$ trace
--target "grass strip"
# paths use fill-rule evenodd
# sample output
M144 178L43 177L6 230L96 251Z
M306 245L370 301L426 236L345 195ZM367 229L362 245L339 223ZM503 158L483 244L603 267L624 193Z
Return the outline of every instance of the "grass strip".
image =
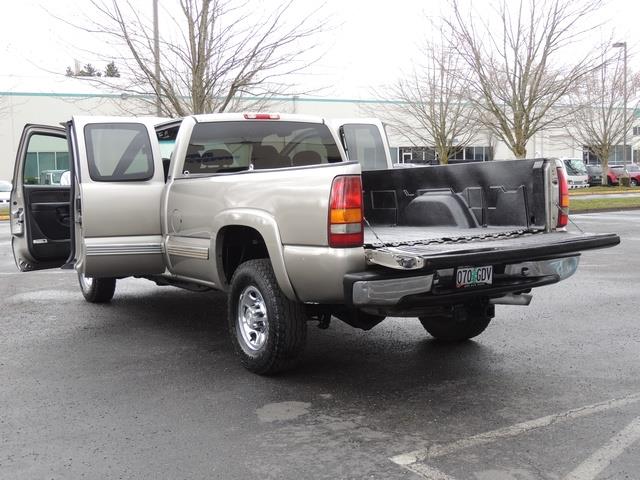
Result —
M575 197L586 196L594 194L609 194L632 193L640 193L640 187L631 187L609 186L593 186L588 188L574 189L570 189L569 193L571 197Z
M586 198L574 199L571 200L569 209L571 213L576 213L588 211L623 209L640 208L640 197L631 197L629 198L604 198L590 199Z

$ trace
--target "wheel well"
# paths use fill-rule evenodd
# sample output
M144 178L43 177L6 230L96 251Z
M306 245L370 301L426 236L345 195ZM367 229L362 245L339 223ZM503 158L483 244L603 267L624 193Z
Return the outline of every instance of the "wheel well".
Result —
M218 235L218 243L219 247L218 254L222 261L222 266L226 282L229 283L235 271L240 264L248 260L263 258L269 258L266 244L261 234L253 228L244 226L227 226L222 229Z

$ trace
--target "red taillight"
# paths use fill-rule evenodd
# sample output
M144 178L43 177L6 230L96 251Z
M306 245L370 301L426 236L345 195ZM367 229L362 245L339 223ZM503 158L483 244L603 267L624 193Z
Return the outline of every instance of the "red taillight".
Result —
M280 119L280 115L278 114L260 113L245 113L244 116L245 119L266 120L276 120Z
M566 175L564 169L561 167L557 167L557 172L559 188L559 207L557 224L557 228L566 227L568 223L569 203L569 194L568 183Z
M330 247L338 248L357 247L362 246L364 241L363 232L362 189L361 176L341 176L334 178L331 189L329 205L328 228L328 242Z

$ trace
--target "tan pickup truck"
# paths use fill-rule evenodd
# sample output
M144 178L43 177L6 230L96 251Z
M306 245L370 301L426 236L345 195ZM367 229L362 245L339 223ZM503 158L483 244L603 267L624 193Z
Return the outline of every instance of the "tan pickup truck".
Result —
M304 348L308 321L327 327L332 316L361 329L370 329L389 315L418 317L431 336L448 341L459 341L481 334L493 317L496 304L529 305L531 288L561 281L576 272L581 250L617 245L618 236L566 233L568 196L564 170L558 160L540 159L392 169L382 123L374 120L326 121L321 118L292 115L240 114L195 115L178 120L104 117L75 117L62 128L28 124L24 129L16 161L10 207L13 252L20 271L62 267L76 269L83 295L90 303L111 301L118 279L132 276L193 290L217 289L228 293L229 334L242 363L255 373L268 374L290 367ZM40 168L67 171L69 185L40 183Z

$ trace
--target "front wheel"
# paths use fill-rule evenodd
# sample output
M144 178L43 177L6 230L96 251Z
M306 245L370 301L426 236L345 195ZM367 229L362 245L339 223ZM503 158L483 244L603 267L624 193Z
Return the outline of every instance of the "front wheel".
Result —
M419 317L420 322L428 333L436 339L449 342L459 342L475 337L480 334L486 329L494 315L494 306L484 303L455 306L448 312L423 317Z
M87 277L82 273L78 272L78 278L82 294L87 301L93 303L104 303L108 302L113 298L115 290L116 280L115 278L95 278Z
M255 373L264 375L273 374L292 367L305 347L307 329L306 318L302 304L288 299L279 288L270 261L266 259L257 259L245 262L239 266L232 277L230 290L228 296L228 322L230 335L234 348L244 367Z
M638 180L634 178L633 178L631 179L630 180L630 185L635 187L638 186Z

